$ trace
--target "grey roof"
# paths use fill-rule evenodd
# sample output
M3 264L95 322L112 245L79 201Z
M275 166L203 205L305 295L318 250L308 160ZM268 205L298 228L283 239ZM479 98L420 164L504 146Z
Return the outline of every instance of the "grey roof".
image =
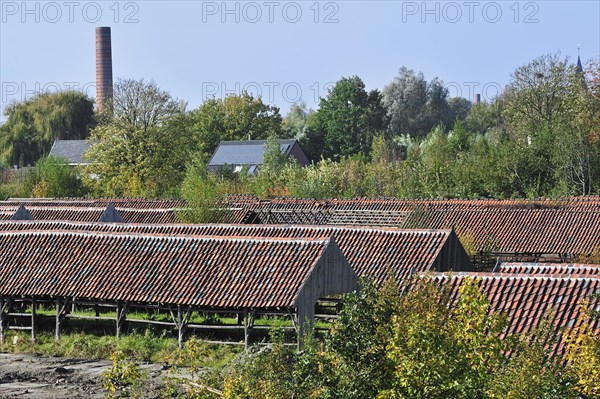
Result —
M68 160L70 165L90 164L90 160L83 159L83 155L89 148L93 141L87 140L55 140L49 155L64 158Z
M250 141L224 141L220 143L208 164L208 168L220 167L224 165L263 165L263 155L265 140L252 140ZM289 154L297 140L293 139L287 139L285 140L280 140L280 146L282 153Z

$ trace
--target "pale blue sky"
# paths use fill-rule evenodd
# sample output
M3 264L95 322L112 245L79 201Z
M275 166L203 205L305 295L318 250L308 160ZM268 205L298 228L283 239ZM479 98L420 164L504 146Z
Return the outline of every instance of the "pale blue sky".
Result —
M301 98L315 109L319 97L327 94L327 86L344 76L359 75L369 89L383 89L403 65L423 72L428 80L438 75L447 85L452 96L460 95L470 99L477 91L486 99L494 96L509 80L511 71L540 55L559 52L575 61L580 43L582 61L600 57L600 1L594 1L318 1L120 1L1 1L0 56L1 107L41 90L79 87L95 98L95 26L111 26L112 32L114 77L154 80L160 87L195 108L209 95L221 96L246 89L255 94L261 93L264 101L279 106L284 115L292 102Z

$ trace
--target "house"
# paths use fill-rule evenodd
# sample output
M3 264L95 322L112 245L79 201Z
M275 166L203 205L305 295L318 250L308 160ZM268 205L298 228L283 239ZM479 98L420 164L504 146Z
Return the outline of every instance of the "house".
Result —
M55 140L48 156L53 156L67 159L70 166L83 166L88 165L91 163L89 159L84 159L83 156L93 143L93 141L87 140Z
M231 167L237 172L241 171L243 167L248 167L248 174L255 174L263 163L264 151L266 140L250 140L248 141L222 141L219 145L212 157L207 166L207 171L216 171L220 170L227 165ZM282 152L294 159L302 166L306 166L310 163L306 155L297 140L293 139L280 140L280 147Z

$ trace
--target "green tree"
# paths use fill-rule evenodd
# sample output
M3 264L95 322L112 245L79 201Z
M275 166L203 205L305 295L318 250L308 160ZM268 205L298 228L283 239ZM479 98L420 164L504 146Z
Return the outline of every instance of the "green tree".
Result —
M290 110L283 120L282 123L284 133L285 131L285 136L299 139L304 136L308 118L314 112L312 109L308 110L305 101L291 105Z
M491 399L526 399L533 398L556 399L574 399L580 397L576 393L572 382L566 372L565 368L560 359L551 355L550 350L555 343L556 337L549 322L550 318L546 318L534 331L520 338L514 348L510 360L496 369L493 374L486 390L487 396Z
M398 74L383 90L383 102L390 118L389 128L393 136L397 136L405 134L415 137L423 137L436 125L447 126L455 121L456 115L452 113L448 103L448 91L441 80L434 78L428 83L421 72L417 73L405 67L401 67Z
M188 116L188 122L195 135L195 147L204 162L208 162L220 142L224 140L254 140L265 139L272 134L283 138L282 118L277 107L264 104L261 98L255 98L250 94L245 92L240 95L234 95L228 96L224 99L210 99L206 101L198 108L190 112Z
M81 92L73 91L65 91L56 93L42 93L22 102L9 105L5 110L6 122L0 126L0 162L9 165L22 165L33 164L42 156L48 154L55 139L83 139L87 137L90 129L94 124L93 100Z
M35 167L27 176L25 183L26 190L32 197L77 197L85 194L81 178L76 169L68 165L68 161L59 157L49 156L51 157L42 158L36 162Z
M112 117L92 131L91 137L94 141L89 150L87 156L93 162L86 171L99 177L100 192L109 195L142 196L153 197L171 195L177 190L185 172L185 164L189 161L191 136L187 130L184 117L184 106L164 91L160 90L155 83L148 83L142 80L120 80L115 85Z
M180 213L179 217L183 222L190 223L211 223L222 222L222 219L226 216L227 212L223 206L224 200L222 189L215 175L206 173L204 164L194 161L188 167L181 188L181 195L187 201L188 209Z
M343 78L336 83L326 98L321 99L319 107L313 118L310 118L306 134L302 141L303 147L314 161L322 157L337 160L360 153L368 154L371 147L374 136L386 130L386 113L383 106L380 93L376 90L367 92L361 79L357 75L349 78Z

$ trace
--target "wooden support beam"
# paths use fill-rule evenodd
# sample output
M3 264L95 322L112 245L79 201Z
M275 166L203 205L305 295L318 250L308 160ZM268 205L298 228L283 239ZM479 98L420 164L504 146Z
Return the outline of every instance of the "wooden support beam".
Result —
M35 299L32 299L31 301L32 305L31 320L31 341L34 342L35 342L35 331L36 311L36 304Z
M4 297L0 297L0 343L4 343L5 334L6 314L8 311L10 307L10 300L6 300Z
M125 321L126 321L127 303L125 303L117 302L116 313L116 337L119 338Z
M253 310L249 312L248 309L244 309L244 319L243 323L244 327L244 345L246 350L248 349L250 341L250 334L254 324L254 318L255 310Z
M178 345L179 349L183 349L183 340L185 332L188 326L190 316L192 312L192 308L188 308L184 313L180 304L177 307L177 314L175 314L173 308L169 305L169 311L173 320L178 331Z
M60 298L56 298L56 314L55 341L59 342L61 333L61 326L65 319L68 312L68 308L69 302L68 298L65 298L62 302Z

